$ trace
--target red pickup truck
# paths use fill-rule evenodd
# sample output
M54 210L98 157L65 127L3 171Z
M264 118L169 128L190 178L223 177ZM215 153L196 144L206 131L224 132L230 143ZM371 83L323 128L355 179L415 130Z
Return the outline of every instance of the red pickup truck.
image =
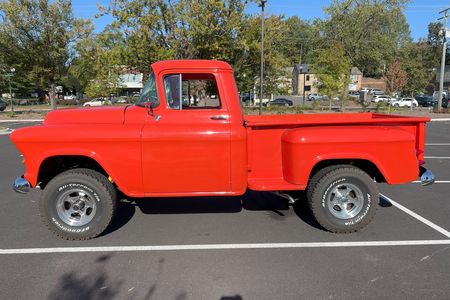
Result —
M14 182L14 190L23 194L36 187L43 189L40 204L40 212L50 229L61 237L68 239L88 239L100 235L111 222L115 212L118 191L130 197L158 197L242 195L248 190L275 192L292 202L296 200L291 193L302 191L314 217L327 230L338 233L355 232L369 223L375 212L379 197L376 182L395 184L408 183L420 176L424 185L434 182L434 175L423 167L426 118L406 117L368 113L340 114L310 114L246 116L242 111L232 69L227 63L219 61L186 60L182 61L164 61L153 64L149 78L136 104L123 107L88 108L59 110L48 113L42 125L15 130L11 135L11 139L23 155L26 172Z

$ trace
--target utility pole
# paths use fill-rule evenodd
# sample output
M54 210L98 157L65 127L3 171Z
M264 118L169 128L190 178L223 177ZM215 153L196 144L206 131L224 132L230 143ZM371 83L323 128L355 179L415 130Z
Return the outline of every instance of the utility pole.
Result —
M261 67L260 82L260 94L259 109L259 113L261 116L262 112L262 108L263 90L263 86L264 66L264 10L267 0L260 0L260 4L259 5L261 8L261 59L260 63L261 63L260 69Z
M8 78L9 92L10 102L11 110L12 114L14 112L13 103L12 95L11 78L13 77L15 70L13 67L11 70L10 68L10 72L4 75L3 76Z
M442 104L443 86L444 81L445 65L446 56L447 42L446 36L447 32L447 22L448 12L450 8L447 8L447 9L440 11L439 14L445 13L443 14L445 15L437 20L444 20L443 33L443 46L441 62L440 77L439 85L438 102L438 107L437 109L440 113Z

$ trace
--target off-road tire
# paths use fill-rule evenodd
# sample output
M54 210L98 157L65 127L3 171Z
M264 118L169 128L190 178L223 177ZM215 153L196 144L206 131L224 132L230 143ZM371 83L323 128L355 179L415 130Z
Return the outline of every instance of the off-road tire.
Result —
M307 189L307 198L309 207L312 214L318 223L325 229L334 233L348 233L355 232L365 227L371 221L375 214L378 203L379 193L375 182L365 172L358 168L348 165L337 165L323 168L311 179ZM333 197L332 193L338 187L348 184L360 190L359 204L360 210L356 215L344 219L338 217L333 214L328 202Z
M104 175L93 170L89 169L78 168L69 170L61 173L53 178L46 186L42 194L39 207L41 216L44 222L50 230L63 239L72 240L87 240L98 236L106 229L111 222L116 212L117 202L117 196L115 188ZM96 207L95 214L88 223L81 226L71 226L59 217L57 210L57 199L65 192L73 188L84 190L94 199Z

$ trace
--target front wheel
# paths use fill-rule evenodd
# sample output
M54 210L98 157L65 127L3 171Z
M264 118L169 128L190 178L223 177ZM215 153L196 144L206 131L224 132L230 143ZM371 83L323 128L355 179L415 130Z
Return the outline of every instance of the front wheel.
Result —
M101 174L95 171L88 169L73 169L64 172L53 178L46 186L43 191L40 202L40 212L44 222L54 233L62 238L70 240L84 240L93 238L101 234L107 227L110 223L115 213L116 207L116 192L112 184Z
M325 172L318 172L312 179L308 187L307 191L309 206L312 213L315 218L320 225L327 230L336 233L348 233L358 231L367 225L376 213L376 207L379 195L375 182L362 170L352 166L341 166L337 168L330 168Z

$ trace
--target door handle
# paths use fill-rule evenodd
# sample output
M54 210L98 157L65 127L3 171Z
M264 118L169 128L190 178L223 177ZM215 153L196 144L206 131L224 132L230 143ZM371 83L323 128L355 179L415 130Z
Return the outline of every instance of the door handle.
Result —
M211 116L210 119L213 120L226 120L230 117L227 115L214 115L216 116Z

